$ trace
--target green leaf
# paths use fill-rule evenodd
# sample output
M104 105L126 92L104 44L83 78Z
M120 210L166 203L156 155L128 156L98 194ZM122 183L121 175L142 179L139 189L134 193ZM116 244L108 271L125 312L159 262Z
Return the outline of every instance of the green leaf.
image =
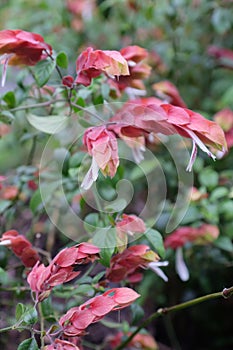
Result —
M17 350L39 350L38 344L37 343L34 337L33 338L27 339L22 342L18 347Z
M205 168L204 171L203 169L199 175L199 180L202 186L204 186L210 189L212 189L218 185L218 181L219 177L218 173L210 168Z
M110 227L108 228L99 229L96 233L93 238L93 244L101 248L100 254L101 260L100 258L100 263L107 267L111 266L110 265L110 261L115 249L117 243L116 238L116 232L115 228Z
M92 281L93 284L98 283L101 278L105 275L105 271L103 271L101 272L94 276L94 277Z
M41 195L40 189L39 189L37 190L36 190L31 198L29 205L30 208L33 214L35 214L37 211L42 209L43 205L43 201Z
M0 266L0 284L3 285L7 285L9 282L9 276L7 272L2 268Z
M136 324L142 320L144 316L144 314L145 314L143 309L139 304L135 303L134 303L132 307L131 305L131 318L132 316L131 324Z
M1 200L0 203L0 214L3 214L6 209L12 204L12 202L8 200Z
M28 114L27 117L28 122L34 127L38 130L49 134L55 134L59 132L64 129L67 125L69 120L68 117L64 116L55 115L51 116L44 116L46 117L41 116L37 116L32 114Z
M37 311L35 307L31 307L25 311L22 315L21 318L21 322L25 325L32 325L36 323L38 319Z
M10 91L6 93L3 97L3 99L7 104L9 108L14 108L16 105L16 100L14 92Z
M35 79L40 88L41 87L45 85L49 79L56 65L56 61L55 60L47 59L46 60L42 60L37 63L34 68L34 73Z
M11 112L7 111L0 111L0 122L4 123L5 124L10 124L13 120L14 122L15 117L14 116Z
M146 231L145 236L148 240L153 249L155 249L158 254L163 258L165 257L165 249L164 247L162 235L156 230L152 229L150 229Z
M130 180L133 181L137 180L147 175L158 166L158 162L154 159L153 160L149 159L150 160L145 160L143 161L138 165L133 168L130 174Z
M57 55L56 60L56 64L60 67L66 69L68 66L68 58L65 52L61 52Z
M92 233L96 231L96 227L99 227L99 214L97 213L91 213L87 215L84 220L84 228L87 232Z
M122 324L121 323L117 323L113 321L110 321L106 319L102 319L101 321L100 319L100 323L109 328L118 329L118 328L120 329L122 328Z
M15 316L16 320L19 321L22 317L26 310L26 306L24 304L20 303L18 303L16 307Z
M224 236L220 237L212 243L215 245L215 246L221 249L231 253L233 252L233 245L231 239L228 237L222 237Z
M210 201L212 201L213 202L218 200L219 199L227 196L229 192L227 188L220 186L222 187L217 187L217 188L213 190L210 196Z

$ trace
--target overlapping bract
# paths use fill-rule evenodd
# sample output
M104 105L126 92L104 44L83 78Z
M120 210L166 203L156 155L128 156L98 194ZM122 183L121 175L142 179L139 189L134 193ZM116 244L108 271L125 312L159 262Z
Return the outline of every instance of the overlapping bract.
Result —
M80 348L74 344L68 341L63 340L59 339L55 339L53 344L49 345L44 348L44 350L80 350Z
M59 323L63 328L63 333L68 336L79 336L84 335L87 327L91 324L97 322L102 319L106 315L112 311L118 310L126 307L133 303L140 295L133 290L129 288L114 288L106 291L106 292L91 299L86 302L78 307L71 308L65 315L60 318Z
M140 244L138 245L132 246L120 253L113 256L110 263L110 267L106 271L106 277L109 281L114 282L119 282L123 280L127 280L133 283L139 282L142 278L142 275L140 271L141 268L147 268L150 263L154 262L158 262L160 258L155 252L151 250L149 246Z
M168 236L165 239L164 243L166 248L171 247L169 248L176 249L179 247L183 247L187 242L192 242L196 244L207 244L218 238L219 232L219 230L217 226L208 224L202 224L201 226L197 227L184 226L179 228L172 233Z
M76 246L64 249L56 255L48 266L38 263L34 266L27 279L32 291L36 292L36 300L41 301L47 297L54 286L67 282L73 279L79 275L81 271L74 271L75 266L82 264L86 264L95 260L98 259L100 249L93 245L85 242Z
M0 62L4 65L2 77L2 86L4 86L6 74L7 65L25 65L32 66L41 60L52 54L52 47L46 43L41 35L34 33L28 32L21 30L4 30L0 32L0 56Z
M92 78L98 77L102 72L106 73L108 75L116 76L125 75L129 75L128 65L126 61L123 57L118 51L100 50L95 50L94 51L92 47L88 47L87 49L80 54L76 62L76 69L77 75L75 81L76 84L81 84L87 86L91 84Z
M24 236L19 234L16 230L9 230L3 234L0 240L0 245L4 245L11 249L14 253L16 256L20 258L25 267L32 267L40 260L39 256L37 252L32 246L32 245Z
M92 163L91 167L83 180L82 187L86 189L90 188L93 182L97 180L99 168L103 174L112 177L115 175L119 163L118 150L117 139L114 133L110 131L104 126L100 126L98 127L93 127L87 129L84 135L83 141L87 148L88 152L92 157Z
M178 90L175 85L170 82L171 81L163 80L165 81L161 81L152 85L152 87L156 92L158 96L159 97L169 103L173 105L185 108L187 107L185 103L180 95Z
M186 170L191 171L197 152L197 146L215 160L215 157L206 146L207 145L223 152L225 152L227 148L226 142L223 131L217 123L206 119L201 115L186 108L177 107L170 104L165 104L157 98L143 98L127 102L110 121L116 122L118 130L124 135L131 137L137 137L146 133L162 133L166 135L179 134L184 137L191 138L193 142L193 148L190 160Z

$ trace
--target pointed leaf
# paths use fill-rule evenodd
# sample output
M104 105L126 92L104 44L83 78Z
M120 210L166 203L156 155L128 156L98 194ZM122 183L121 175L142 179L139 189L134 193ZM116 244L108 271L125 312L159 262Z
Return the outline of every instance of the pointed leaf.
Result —
M46 117L41 116L37 116L32 114L28 114L27 117L29 123L38 130L49 134L55 134L59 132L65 128L68 122L68 117L62 116L44 116Z
M41 87L45 85L49 79L56 65L56 61L55 60L47 59L46 60L42 60L37 63L34 69L34 73L35 79L40 88Z
M39 350L38 345L35 339L33 338L32 338L24 340L18 347L17 350Z
M161 235L158 231L153 229L150 229L146 231L145 235L153 249L155 249L157 253L158 253L161 258L164 258L165 256L165 250L163 242L163 239Z
M66 69L68 66L68 60L67 56L65 52L61 52L57 55L56 60L56 62L59 67Z

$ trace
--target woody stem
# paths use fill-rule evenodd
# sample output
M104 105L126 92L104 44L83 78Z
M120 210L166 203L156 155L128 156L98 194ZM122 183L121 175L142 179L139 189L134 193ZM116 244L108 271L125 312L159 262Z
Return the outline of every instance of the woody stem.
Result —
M206 295L198 298L193 299L189 301L182 303L169 307L160 308L148 318L144 321L137 328L129 337L118 346L115 350L120 350L125 348L139 331L144 328L154 320L160 317L172 312L181 310L209 300L214 299L221 297L227 299L233 295L233 287L229 287L231 288L225 288L223 291Z

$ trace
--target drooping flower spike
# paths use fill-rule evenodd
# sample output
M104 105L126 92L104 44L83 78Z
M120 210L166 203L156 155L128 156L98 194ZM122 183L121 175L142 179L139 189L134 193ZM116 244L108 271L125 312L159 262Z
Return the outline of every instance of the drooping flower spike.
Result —
M63 330L64 335L69 336L80 336L86 334L86 328L91 324L97 322L103 318L112 311L118 310L126 307L132 304L140 295L133 290L129 288L114 288L108 290L101 295L96 296L78 307L74 307L67 311L65 315L60 318L59 323Z
M166 248L171 248L176 250L176 256L175 261L176 271L182 281L187 281L189 278L189 272L184 260L183 255L183 248L186 243L190 242L191 243L204 245L202 244L208 244L217 239L219 234L219 230L217 226L208 224L202 224L201 226L197 227L184 226L179 228L165 238L164 244Z
M74 271L74 268L78 265L82 264L86 264L94 261L99 258L99 248L91 244L84 242L80 244L73 247L63 249L62 251L57 254L48 266L38 263L34 266L27 279L32 291L36 292L36 301L41 301L49 296L52 288L60 284L65 283L73 279L79 275L81 271Z
M75 81L76 84L81 84L87 86L91 84L92 78L98 77L102 73L113 76L129 75L128 65L126 61L120 52L116 51L104 50L95 50L94 51L92 47L88 47L87 49L80 54L76 62L76 69L77 75Z
M10 230L6 232L5 232L0 239L0 244L1 246L5 246L9 248L13 251L16 256L20 258L25 267L31 268L32 267L40 260L39 256L37 252L32 246L32 245L24 236L19 234L18 231L14 230Z
M121 133L129 137L135 137L135 133L138 136L150 133L161 133L167 135L177 134L192 139L193 143L193 147L190 161L187 167L187 171L191 171L196 157L198 147L204 152L208 154L211 158L216 159L215 155L208 149L206 145L210 146L223 152L227 151L227 146L223 130L220 127L216 122L205 119L201 114L192 111L186 108L177 107L170 104L165 104L158 99L144 98L128 102L121 108L111 120L111 122L116 122Z
M92 162L91 166L84 179L81 186L86 190L90 188L93 183L97 179L99 170L100 169L103 175L113 177L117 170L119 163L118 150L117 139L114 133L110 131L104 126L98 126L96 127L92 127L87 129L84 135L83 142L87 148L88 152L92 157Z
M117 254L113 256L110 262L110 267L106 271L106 277L109 281L114 282L119 282L123 280L126 280L131 283L136 283L141 281L143 276L142 277L141 269L148 268L152 270L167 282L167 277L160 268L160 266L167 266L168 262L159 262L160 259L159 256L146 245L141 244L139 245L132 246L122 252Z
M6 77L7 65L23 65L32 66L41 60L52 54L52 47L44 41L43 37L38 34L25 31L21 30L2 30L0 33L0 63L3 64L2 82L2 86L4 86Z

